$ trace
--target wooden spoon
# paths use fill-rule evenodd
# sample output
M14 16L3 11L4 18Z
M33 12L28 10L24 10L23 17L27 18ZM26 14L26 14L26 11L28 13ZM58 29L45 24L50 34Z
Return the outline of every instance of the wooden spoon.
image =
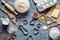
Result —
M4 12L9 18L13 19L14 17L14 15L12 14L7 12L7 11L0 7L0 10Z

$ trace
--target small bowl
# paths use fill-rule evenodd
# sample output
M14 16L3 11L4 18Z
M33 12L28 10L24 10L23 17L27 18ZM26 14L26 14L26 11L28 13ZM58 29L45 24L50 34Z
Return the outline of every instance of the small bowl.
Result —
M41 22L45 22L46 20L46 18L45 14L40 14L38 18Z
M35 19L37 19L39 15L37 11L35 11L34 13L33 11L32 17Z

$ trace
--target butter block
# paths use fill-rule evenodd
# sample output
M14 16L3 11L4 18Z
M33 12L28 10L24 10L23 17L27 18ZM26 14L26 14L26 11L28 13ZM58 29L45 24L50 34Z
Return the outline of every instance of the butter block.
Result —
M58 18L59 13L60 11L58 9L54 9L51 15L52 17L57 18Z

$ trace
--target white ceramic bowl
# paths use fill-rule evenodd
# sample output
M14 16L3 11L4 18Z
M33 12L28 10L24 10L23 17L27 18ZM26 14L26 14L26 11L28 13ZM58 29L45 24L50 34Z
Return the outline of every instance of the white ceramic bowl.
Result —
M55 27L53 27L52 29L51 27L49 34L52 39L58 39L58 38L60 35L59 29Z
M15 0L15 7L18 12L23 13L27 11L28 11L28 10L30 6L29 0ZM22 10L19 10L17 5L19 4L23 5L24 9L25 10L20 11Z

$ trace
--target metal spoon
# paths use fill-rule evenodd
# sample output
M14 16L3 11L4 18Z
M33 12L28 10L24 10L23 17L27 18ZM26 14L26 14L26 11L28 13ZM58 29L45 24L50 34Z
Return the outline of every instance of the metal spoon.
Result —
M60 25L60 24L56 24L52 26L43 26L44 31L45 30L48 30L50 28L55 27L59 25Z

